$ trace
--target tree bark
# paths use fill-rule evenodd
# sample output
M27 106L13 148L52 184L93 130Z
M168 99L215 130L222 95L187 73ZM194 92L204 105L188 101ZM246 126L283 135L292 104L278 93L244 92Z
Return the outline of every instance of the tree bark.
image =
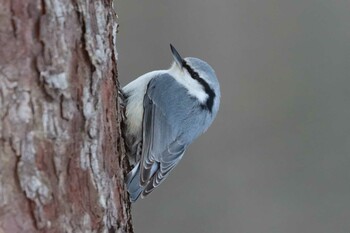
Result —
M116 35L117 31L116 15L112 7L112 0L0 0L0 197L0 233L35 232L132 232L129 201L124 185L124 178L127 168L123 138L121 136L121 109L118 102Z

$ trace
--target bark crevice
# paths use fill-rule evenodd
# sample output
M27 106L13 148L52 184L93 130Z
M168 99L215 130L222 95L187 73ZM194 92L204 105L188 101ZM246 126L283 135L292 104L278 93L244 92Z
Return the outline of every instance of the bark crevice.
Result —
M116 15L109 1L43 0L4 0L0 10L0 14L4 20L0 20L0 44L3 48L0 54L0 216L0 232L132 232L130 206L124 184L124 177L127 167L124 145L120 126L122 119L118 99L116 35L117 30Z

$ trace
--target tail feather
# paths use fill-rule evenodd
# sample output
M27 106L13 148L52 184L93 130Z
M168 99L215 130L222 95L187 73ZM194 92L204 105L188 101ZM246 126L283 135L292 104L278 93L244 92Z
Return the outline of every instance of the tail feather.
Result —
M141 185L140 182L140 174L139 163L137 163L137 165L127 174L126 181L127 188L129 193L129 197L131 202L135 202L139 197L144 189Z
M151 179L159 168L159 164L158 163L154 163L151 168L150 171L150 175L147 179L146 185L144 186L141 185L140 166L140 162L138 162L134 168L127 174L126 181L127 188L129 193L129 197L131 202L135 202L140 196L142 197L147 195L152 191L150 191L146 193L144 191L147 186L147 185L152 179Z

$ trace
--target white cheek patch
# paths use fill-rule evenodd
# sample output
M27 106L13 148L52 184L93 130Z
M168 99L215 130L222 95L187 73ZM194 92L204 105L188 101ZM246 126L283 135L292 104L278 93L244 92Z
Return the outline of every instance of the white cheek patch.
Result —
M188 72L184 70L179 69L177 65L174 64L169 70L170 75L171 75L182 85L187 89L189 94L195 97L202 103L203 103L207 100L208 96L203 87L199 82L192 78Z

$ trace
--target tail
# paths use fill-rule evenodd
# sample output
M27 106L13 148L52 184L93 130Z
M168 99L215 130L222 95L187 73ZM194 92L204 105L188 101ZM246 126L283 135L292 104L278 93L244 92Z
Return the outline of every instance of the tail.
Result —
M134 168L128 173L126 179L126 183L129 194L130 200L131 202L135 202L140 196L144 189L141 185L140 182L140 163L138 162Z

